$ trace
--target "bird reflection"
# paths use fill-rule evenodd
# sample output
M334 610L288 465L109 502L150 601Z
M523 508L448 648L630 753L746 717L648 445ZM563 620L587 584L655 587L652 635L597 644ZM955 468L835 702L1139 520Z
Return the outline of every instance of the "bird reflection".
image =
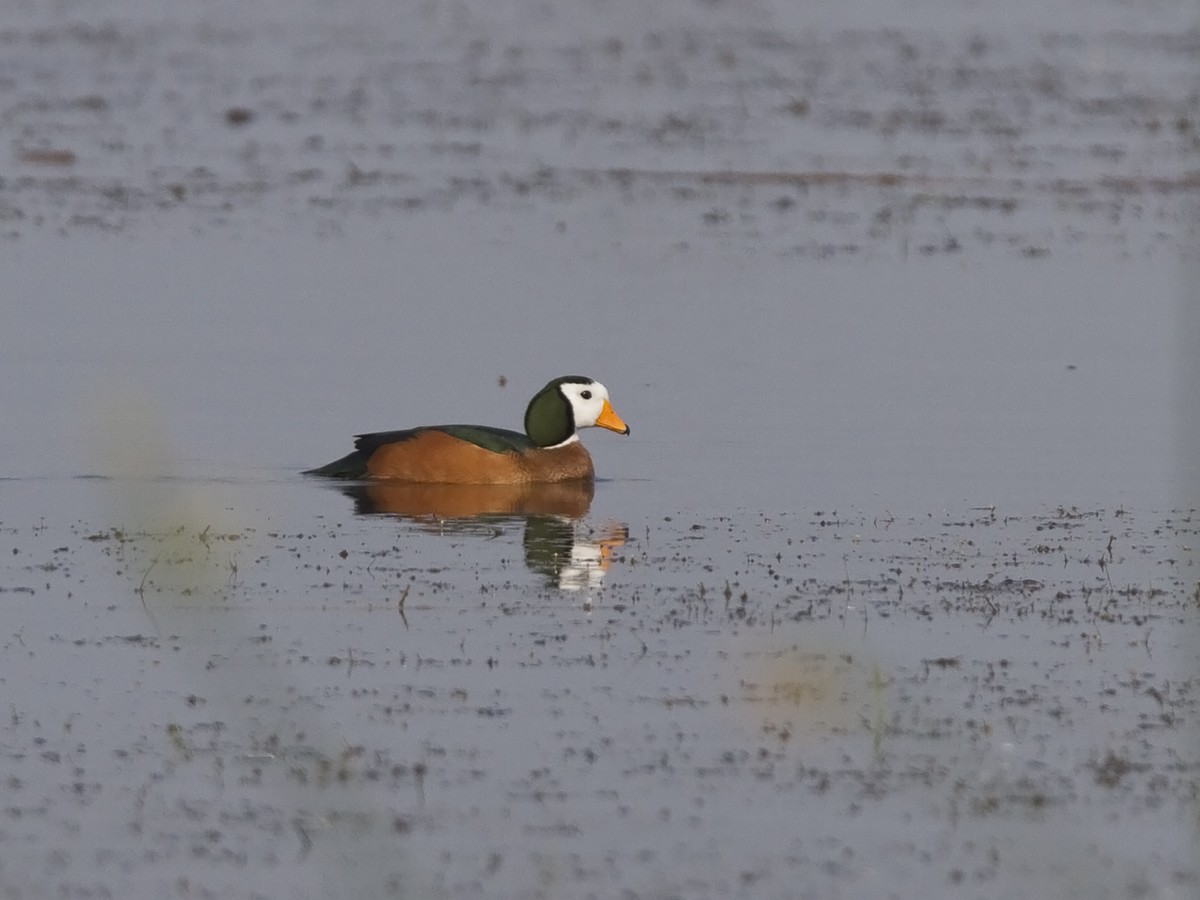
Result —
M525 561L530 570L546 577L549 582L564 590L574 591L599 588L611 564L613 552L624 544L628 537L628 528L623 524L609 523L602 529L594 532L588 528L585 534L579 534L580 524L575 521L549 516L527 517L524 539Z
M456 484L412 483L382 480L343 485L344 491L355 500L356 512L361 515L387 514L408 517L431 516L444 519L469 519L490 516L563 516L575 519L582 518L589 510L595 487L591 482L568 482L537 484Z
M483 524L501 533L505 524L524 520L523 548L527 567L561 589L574 591L598 588L611 564L614 551L626 542L629 532L624 524L610 523L599 529L586 528L580 520L588 513L595 488L591 482L571 482L536 484L489 484L485 485L421 484L380 480L338 485L341 490L354 500L356 515L391 515L406 518L436 520L438 532L476 533Z

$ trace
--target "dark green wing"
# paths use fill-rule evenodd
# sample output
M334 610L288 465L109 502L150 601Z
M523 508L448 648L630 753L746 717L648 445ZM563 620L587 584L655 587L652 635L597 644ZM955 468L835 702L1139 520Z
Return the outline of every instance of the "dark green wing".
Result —
M367 474L367 461L381 446L408 441L420 433L433 430L442 432L495 453L515 452L520 453L534 448L534 444L526 435L514 431L486 426L462 425L445 425L356 435L355 444L356 450L344 457L321 467L308 470L303 473L328 477L345 478L365 478Z
M434 430L441 431L461 440L474 444L486 450L497 453L515 452L521 453L534 449L535 445L527 435L515 431L487 426L461 425L437 426Z

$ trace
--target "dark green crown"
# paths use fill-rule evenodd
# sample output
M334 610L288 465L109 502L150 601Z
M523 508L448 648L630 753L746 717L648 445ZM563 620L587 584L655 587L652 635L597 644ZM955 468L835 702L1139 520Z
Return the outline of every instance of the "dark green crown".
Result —
M594 380L584 376L564 376L552 380L533 397L527 408L524 420L526 435L540 448L559 444L570 438L576 431L574 416L570 402L560 388L565 383L591 384Z

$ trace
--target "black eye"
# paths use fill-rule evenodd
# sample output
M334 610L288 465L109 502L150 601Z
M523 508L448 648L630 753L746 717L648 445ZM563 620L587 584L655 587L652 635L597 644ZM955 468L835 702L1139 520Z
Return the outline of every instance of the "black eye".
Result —
M583 390L580 395L582 399L586 400L590 400L592 397L592 392L589 390Z

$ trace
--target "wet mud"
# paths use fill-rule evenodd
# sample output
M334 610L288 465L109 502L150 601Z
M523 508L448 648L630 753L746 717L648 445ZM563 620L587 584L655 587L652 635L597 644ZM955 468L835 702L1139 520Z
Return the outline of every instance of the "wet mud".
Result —
M955 21L953 5L930 4L910 22L789 21L780 13L746 17L722 3L656 16L589 16L512 2L484 10L448 4L336 17L320 9L273 21L234 11L223 20L109 14L98 20L79 8L54 16L15 17L0 32L8 102L0 119L12 139L8 169L0 186L0 232L11 239L34 231L135 233L143 221L173 232L288 230L337 235L359 216L379 224L432 211L534 211L564 229L599 214L612 219L632 208L648 215L625 239L672 231L676 248L751 241L760 253L825 257L846 254L960 254L988 247L1035 257L1086 243L1120 254L1172 250L1195 235L1190 210L1200 186L1193 162L1200 137L1195 101L1196 23L1162 14L1133 21L1121 3L1084 15L1017 26L1003 20Z
M918 889L946 895L1183 896L1198 885L1189 845L1195 822L1197 675L1188 669L1200 593L1190 567L1198 527L1193 513L1062 509L1019 515L992 508L898 519L889 513L678 514L634 525L531 516L450 517L350 510L351 498L330 490L328 513L230 530L190 523L162 532L134 532L90 521L5 528L4 599L8 621L23 623L5 638L7 713L0 730L7 786L3 833L9 894L312 896L909 896Z

